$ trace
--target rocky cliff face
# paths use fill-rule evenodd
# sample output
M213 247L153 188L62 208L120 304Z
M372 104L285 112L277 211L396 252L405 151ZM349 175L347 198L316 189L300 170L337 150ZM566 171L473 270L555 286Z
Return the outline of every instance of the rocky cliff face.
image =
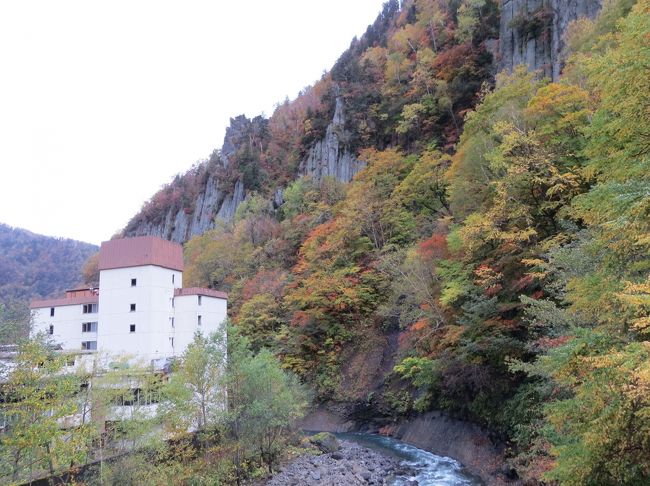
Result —
M263 129L265 121L260 117L250 120L242 115L231 119L225 134L222 151L213 160L203 163L207 176L192 200L185 204L168 203L164 209L164 216L152 219L143 211L132 219L124 230L124 236L154 235L173 241L182 243L213 228L217 220L232 221L238 206L245 199L246 193L242 178L237 180L231 190L223 190L219 175L228 167L230 160L244 143L251 139L250 134L259 134Z
M563 37L570 22L581 17L593 18L601 8L601 0L502 0L501 13L498 69L512 70L515 65L524 64L531 70L541 70L544 75L554 80L558 79L564 63L562 53L564 46Z
M220 173L227 169L232 159L242 147L254 140L262 140L265 120L258 116L252 120L241 115L231 119L224 138L222 149L215 163L217 169L208 169L208 176L192 201L185 205L169 204L164 210L164 216L152 220L142 213L134 217L124 230L124 236L152 235L182 243L213 228L218 219L227 222L232 221L238 206L245 200L247 191L243 179L237 180L231 190L225 191L220 183ZM350 135L344 130L345 122L344 105L341 99L337 98L333 119L327 128L324 138L313 145L305 158L299 165L298 176L310 176L318 180L326 176L332 176L343 182L349 182L355 174L365 166L345 147ZM282 204L283 188L278 188L270 202L277 208ZM262 146L249 148L262 150Z
M180 203L172 196L155 208L154 217L146 209L132 219L124 230L125 236L154 235L182 243L214 227L216 220L232 221L238 206L246 197L248 188L245 176L224 184L224 176L233 160L241 158L243 148L249 154L263 152L267 121L259 116L251 120L242 115L232 119L225 135L222 149L218 157L207 170L201 185ZM496 70L512 70L516 65L525 64L532 70L541 70L545 76L557 80L563 65L563 37L570 22L581 17L594 17L600 9L602 0L502 0L498 48L492 40L489 49L497 54ZM350 135L346 130L345 106L342 97L336 96L333 118L327 127L324 137L312 145L298 167L296 176L310 176L317 180L330 176L347 183L366 165L349 150ZM283 189L279 187L268 201L276 208L281 206Z
M347 143L349 136L344 127L345 123L344 106L341 98L337 96L334 116L332 121L327 128L325 137L311 147L307 156L301 163L299 169L299 175L312 177L318 180L330 175L343 182L348 182L352 180L353 176L366 165L357 159L347 148Z
M124 232L125 237L134 236L151 235L182 243L197 235L201 234L213 228L216 220L231 221L234 217L237 206L246 198L242 181L236 181L234 193L226 194L219 189L217 180L214 176L210 175L203 189L196 199L193 212L188 212L183 208L168 207L163 220L158 222L152 222L145 219L140 219L134 224L129 224Z

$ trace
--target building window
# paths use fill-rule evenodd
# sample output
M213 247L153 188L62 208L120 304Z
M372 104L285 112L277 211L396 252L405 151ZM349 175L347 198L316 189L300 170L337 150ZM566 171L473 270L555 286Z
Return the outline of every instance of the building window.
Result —
M176 307L175 306L175 301L173 297L172 298L171 300L172 308Z
M84 350L96 350L97 348L97 341L82 341L81 345L81 349Z
M171 317L171 324L172 328L173 328L175 324L174 323L174 317Z
M202 322L202 316L200 315L198 315L198 325L201 326Z
M135 333L136 329L136 325L134 324L130 324L130 333Z
M97 313L98 309L98 304L83 304L83 308L82 313L84 314L93 313Z
M97 332L98 323L96 322L85 322L83 323L82 324L82 333L93 332Z
M49 327L49 334L52 335L54 334L54 327L55 326L51 325Z
M55 309L56 308L52 307L50 309L50 317L53 317L55 314Z
M172 337L170 339L171 341L171 345L173 349L174 346L174 338Z
M131 287L135 287L137 283L137 279L136 278L132 278L131 281Z
M130 310L131 312L135 312L136 310L136 305L137 304L134 303L130 304Z
M200 306L202 303L202 296L200 295L198 295L198 305Z
M159 402L160 396L159 388L155 387L153 389L147 390L143 390L139 388L134 388L127 391L123 394L116 396L112 401L113 405L118 406L151 405ZM108 431L108 422L106 422L106 428Z
M175 280L175 274L172 274L172 284L174 284Z

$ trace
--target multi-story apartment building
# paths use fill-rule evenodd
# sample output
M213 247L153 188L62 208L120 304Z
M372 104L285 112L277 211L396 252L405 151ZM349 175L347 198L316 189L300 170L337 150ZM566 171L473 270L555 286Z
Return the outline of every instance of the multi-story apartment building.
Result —
M183 276L182 246L156 237L146 236L113 240L102 243L99 256L99 288L70 289L63 298L35 301L31 304L34 333L44 332L65 351L79 351L82 355L94 351L110 355L124 355L143 362L161 365L170 358L182 354L197 330L206 335L219 329L226 317L227 297L226 293L204 288L182 288Z

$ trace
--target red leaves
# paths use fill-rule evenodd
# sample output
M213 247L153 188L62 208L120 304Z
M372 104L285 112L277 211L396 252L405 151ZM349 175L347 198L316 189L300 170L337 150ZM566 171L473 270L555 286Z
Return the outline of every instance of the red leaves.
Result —
M420 319L411 325L411 329L414 331L419 331L425 329L429 324L427 320L425 319Z
M520 320L514 319L507 319L498 317L491 319L487 319L484 321L486 328L489 327L502 330L509 330L513 331L519 328L521 324Z
M291 321L291 325L295 327L304 327L311 323L312 319L311 314L307 312L303 311L295 311L292 316Z
M572 337L567 335L563 336L557 337L554 338L550 337L542 337L538 339L536 343L541 349L546 350L552 349L563 345L567 343Z
M446 81L452 81L456 75L458 70L465 69L475 61L476 54L470 44L460 44L438 53L433 64L434 71L437 73L437 77Z
M484 289L486 296L492 297L498 294L503 288L501 281L503 277L502 273L495 269L495 268L485 264L481 264L475 269L474 273L476 278L475 283Z
M448 257L447 239L446 235L438 234L434 234L428 239L421 242L418 246L418 253L422 258L427 260L444 259Z
M281 297L282 295L287 276L286 272L278 269L274 270L261 270L251 279L244 285L242 292L242 297L245 301L249 300L256 295L266 293L273 295L277 299Z
M488 287L485 291L485 295L489 297L492 297L496 295L503 289L502 285L498 284Z
M518 291L522 291L522 290L531 286L536 283L536 278L529 274L527 274L513 282L512 286L513 290Z
M327 253L332 249L332 245L328 238L335 231L336 225L336 220L331 220L315 227L309 234L302 246L298 263L297 263L292 272L300 274L314 268L314 264L318 263L322 264Z

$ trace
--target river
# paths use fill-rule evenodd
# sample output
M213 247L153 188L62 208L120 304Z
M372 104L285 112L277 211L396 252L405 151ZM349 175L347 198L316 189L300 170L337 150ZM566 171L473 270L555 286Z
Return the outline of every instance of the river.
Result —
M395 486L408 485L410 481L417 481L418 486L477 486L483 484L480 480L468 473L459 462L451 458L438 456L395 439L378 435L362 433L339 433L335 435L339 438L355 442L360 445L397 458L412 472L408 475L387 478L389 485Z

